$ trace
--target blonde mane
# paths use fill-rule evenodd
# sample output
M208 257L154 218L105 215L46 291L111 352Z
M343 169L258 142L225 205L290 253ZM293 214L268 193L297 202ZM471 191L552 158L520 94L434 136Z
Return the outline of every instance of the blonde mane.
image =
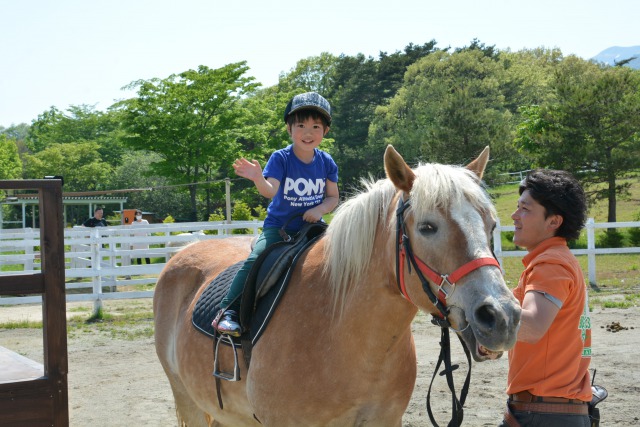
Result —
M339 206L326 232L325 257L326 261L324 271L329 279L334 299L334 310L341 315L348 293L349 287L360 283L364 272L369 269L377 228L380 224L391 229L386 232L395 232L395 220L389 221L389 209L395 211L396 206L391 206L391 202L398 191L388 178L375 182L368 180L362 180L363 190ZM464 167L430 163L420 165L413 171L416 175L410 195L411 201L411 210L415 213L424 213L438 208L448 211L459 209L465 204L470 203L484 215L496 216L495 208L477 176Z

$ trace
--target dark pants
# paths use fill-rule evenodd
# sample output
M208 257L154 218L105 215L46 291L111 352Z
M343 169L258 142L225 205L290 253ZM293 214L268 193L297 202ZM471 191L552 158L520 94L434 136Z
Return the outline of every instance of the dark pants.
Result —
M222 300L220 304L221 308L229 308L233 310L239 311L241 301L240 296L242 294L247 277L256 260L265 249L272 244L279 242L283 240L279 233L279 228L264 228L262 233L257 240L253 250L241 268L237 272L227 294ZM295 233L287 229L287 233L293 236Z
M591 422L588 415L562 414L556 414L544 413L512 411L513 415L522 427L591 427ZM509 427L509 425L503 420L499 427Z

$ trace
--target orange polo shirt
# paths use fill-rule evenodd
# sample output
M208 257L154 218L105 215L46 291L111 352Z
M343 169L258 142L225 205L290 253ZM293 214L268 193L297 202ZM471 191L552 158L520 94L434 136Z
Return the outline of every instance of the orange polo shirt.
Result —
M561 302L562 306L546 334L535 345L519 341L509 353L509 367L507 393L511 394L526 391L538 396L551 396L590 401L592 396L588 369L591 358L591 329L586 288L580 265L575 257L570 251L564 238L552 237L542 242L523 258L524 270L517 286L512 292L522 305L525 292L534 291L546 293Z

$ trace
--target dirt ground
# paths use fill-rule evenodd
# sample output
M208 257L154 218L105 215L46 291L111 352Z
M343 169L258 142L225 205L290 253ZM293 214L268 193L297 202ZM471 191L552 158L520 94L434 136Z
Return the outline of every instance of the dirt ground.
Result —
M115 334L96 328L90 330L70 333L68 340L69 366L69 405L71 426L175 426L174 404L169 385L156 356L152 337ZM640 426L640 358L638 351L640 340L640 307L626 309L595 309L592 314L593 338L593 356L591 366L597 369L596 382L609 390L609 398L600 405L602 419L601 426ZM505 393L507 366L506 355L500 360L473 364L470 390L465 405L463 426L495 426L500 422L506 399ZM426 406L426 397L439 350L439 329L431 324L426 316L420 315L413 324L418 356L418 377L412 399L403 419L403 427L430 426ZM42 331L30 329L0 329L0 345L42 363ZM431 403L438 425L447 425L451 414L451 400L444 378L438 377L431 393ZM39 305L38 306L0 307L0 323L9 321L36 320L41 314ZM452 360L461 365L456 377L456 386L460 389L466 374L466 359L457 339L452 336ZM152 321L140 321L138 327L143 331L152 328ZM151 300L136 300L136 304L150 304ZM68 304L68 310L72 311L80 303ZM618 332L610 331L612 323Z

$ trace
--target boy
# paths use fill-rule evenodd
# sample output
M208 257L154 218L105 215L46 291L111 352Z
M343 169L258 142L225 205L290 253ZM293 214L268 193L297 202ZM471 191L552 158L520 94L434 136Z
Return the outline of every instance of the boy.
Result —
M567 172L552 170L533 170L520 184L518 206L512 217L515 227L513 242L529 252L523 259L525 269L513 293L522 305L521 321L516 344L509 354L509 366L507 392L509 396L508 407L501 426L589 427L588 404L592 395L588 372L591 356L591 329L585 283L579 263L567 246L567 240L578 238L586 219L586 201L584 191L576 179Z
M327 100L315 92L309 92L294 96L285 108L284 119L293 144L285 148L277 151L271 155L263 172L257 160L250 161L243 158L236 160L233 165L236 174L253 181L260 194L272 200L268 207L262 233L259 237L253 250L244 264L238 271L225 298L221 302L221 309L211 325L221 333L239 337L242 331L238 318L241 294L247 277L254 262L267 246L282 240L278 230L287 224L286 232L291 236L302 228L304 221L314 223L322 220L323 215L332 211L337 205L339 200L338 183L338 168L331 156L317 148L328 131L331 123L331 109Z

